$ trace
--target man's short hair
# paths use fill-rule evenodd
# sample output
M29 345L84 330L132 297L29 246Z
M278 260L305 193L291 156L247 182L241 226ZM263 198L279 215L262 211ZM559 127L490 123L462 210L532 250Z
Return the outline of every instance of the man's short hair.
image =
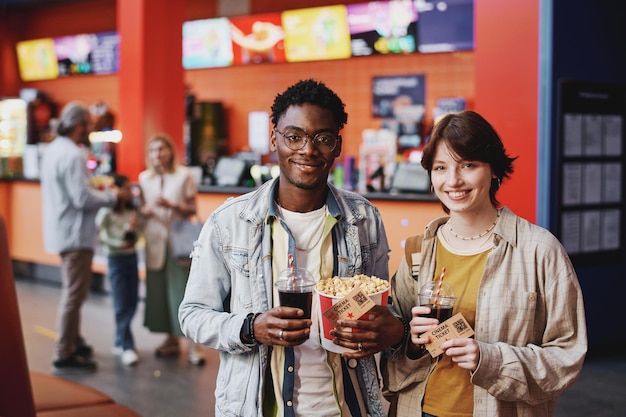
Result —
M81 123L89 123L91 116L88 108L80 102L75 101L67 104L62 110L57 128L57 133L64 136L72 132L75 127Z
M287 110L291 105L298 105L306 103L313 104L328 109L331 113L340 131L347 122L347 114L344 109L345 105L335 92L328 88L324 83L311 79L302 80L287 88L284 92L277 95L271 108L272 112L272 122L275 127L280 118Z

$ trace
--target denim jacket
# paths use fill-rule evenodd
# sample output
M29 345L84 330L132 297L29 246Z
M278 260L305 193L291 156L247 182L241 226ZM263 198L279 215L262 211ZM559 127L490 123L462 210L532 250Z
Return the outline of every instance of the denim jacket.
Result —
M263 416L262 401L266 374L269 364L269 347L265 345L247 345L240 340L240 331L247 313L265 312L272 308L272 265L271 216L276 215L273 202L279 180L272 180L254 191L227 201L213 212L206 222L192 253L192 264L185 294L179 310L179 317L183 333L195 341L220 351L220 365L216 385L216 416ZM380 214L373 205L360 195L338 189L329 184L327 203L329 213L339 220L333 230L333 250L336 255L334 270L338 276L351 276L358 274L374 275L388 280L389 247ZM377 368L373 356L360 360L357 367L370 414L382 417L383 413Z

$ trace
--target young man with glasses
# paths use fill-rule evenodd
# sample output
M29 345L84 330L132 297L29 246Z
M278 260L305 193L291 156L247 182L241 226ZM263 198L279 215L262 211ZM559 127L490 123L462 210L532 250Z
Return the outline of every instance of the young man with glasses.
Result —
M313 274L315 279L362 274L388 279L388 244L379 211L361 195L334 188L327 180L335 159L341 154L342 138L339 132L347 121L344 104L338 96L321 82L303 79L276 97L272 107L272 131L270 149L276 153L281 175L252 192L230 200L213 212L196 242L189 280L179 314L183 332L189 337L221 352L216 394L216 415L263 416L384 416L378 375L374 354L402 341L403 323L384 306L375 306L372 321L340 321L337 326L359 328L358 332L334 330L335 343L355 351L341 355L324 350L320 344L319 325L321 314L314 301L312 319L304 319L302 309L280 307L273 286L280 271L288 267L303 267Z

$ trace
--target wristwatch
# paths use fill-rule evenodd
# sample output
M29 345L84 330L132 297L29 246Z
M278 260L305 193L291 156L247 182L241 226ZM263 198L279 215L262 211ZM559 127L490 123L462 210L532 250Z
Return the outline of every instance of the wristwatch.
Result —
M262 313L249 313L246 317L242 326L241 333L241 339L243 343L250 345L254 345L258 343L254 336L254 320Z

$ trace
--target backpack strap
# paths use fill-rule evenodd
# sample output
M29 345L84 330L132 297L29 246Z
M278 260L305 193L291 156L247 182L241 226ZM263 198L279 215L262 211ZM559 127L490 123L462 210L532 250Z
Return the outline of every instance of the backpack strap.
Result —
M406 239L405 244L405 255L406 261L409 266L410 271L412 276L415 278L419 275L420 266L421 262L421 250L423 235L415 235L417 236L412 236Z

